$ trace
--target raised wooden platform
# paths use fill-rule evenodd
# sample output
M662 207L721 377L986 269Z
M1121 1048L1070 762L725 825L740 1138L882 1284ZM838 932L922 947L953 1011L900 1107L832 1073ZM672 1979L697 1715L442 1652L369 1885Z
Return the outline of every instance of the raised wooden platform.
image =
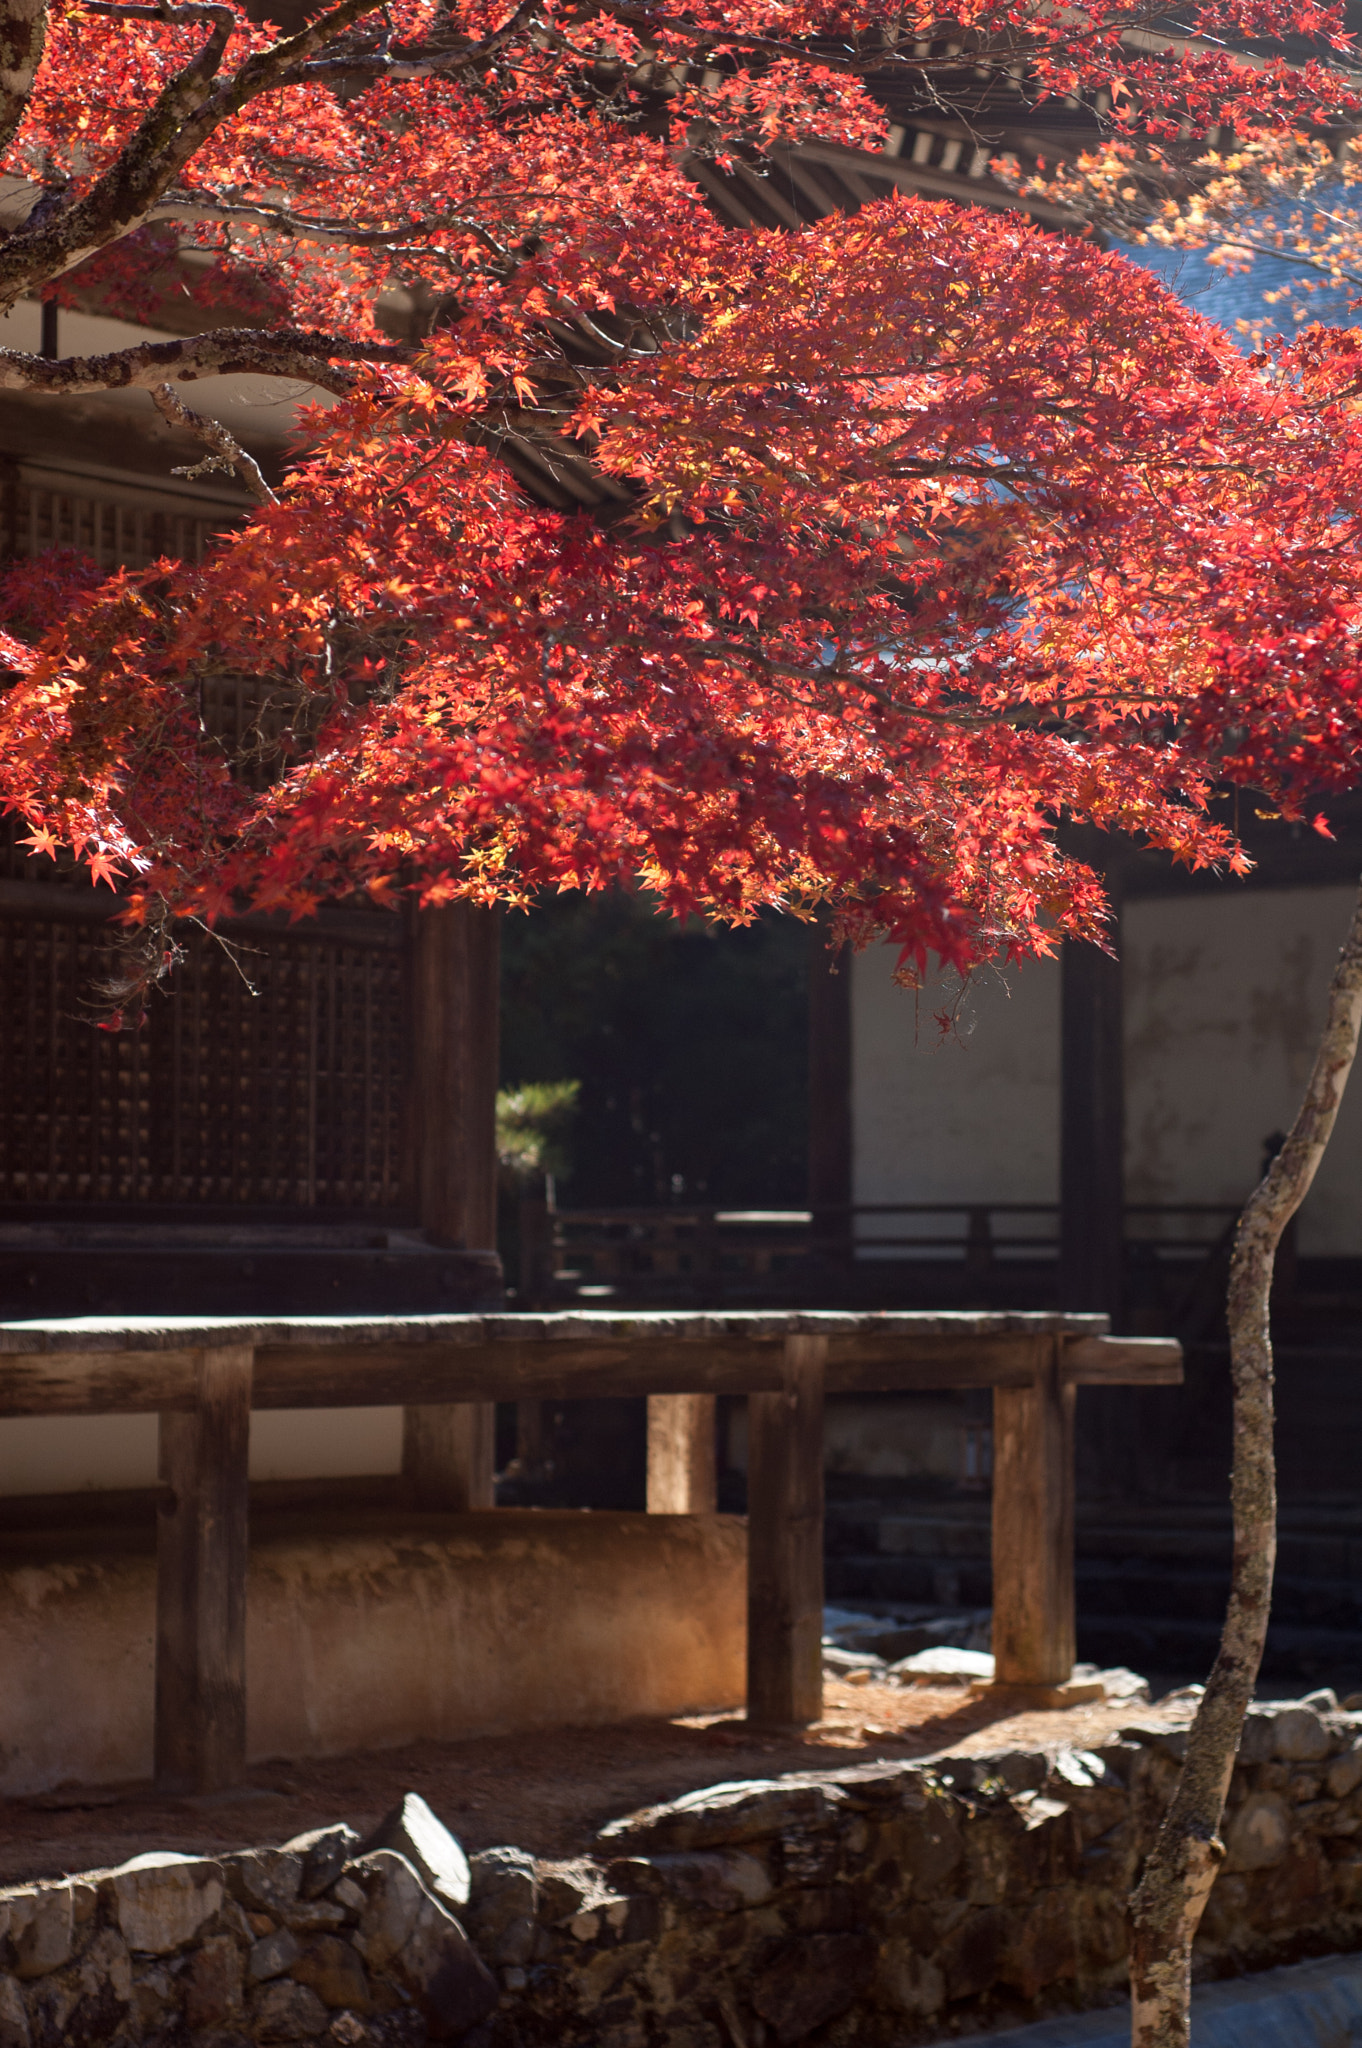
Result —
M649 1397L649 1512L713 1512L714 1397L721 1392L749 1397L748 1715L765 1723L806 1723L820 1718L823 1581L822 1409L825 1392L992 1386L994 1390L994 1650L999 1685L1048 1693L1068 1680L1074 1660L1073 1537L1073 1412L1079 1384L1177 1384L1182 1352L1173 1340L1112 1338L1101 1315L753 1312L722 1315L592 1314L244 1319L183 1317L55 1320L0 1323L0 1416L157 1412L161 1418L156 1707L158 1779L168 1788L213 1789L241 1776L245 1741L244 1635L250 1409L406 1404L419 1499L424 1507L474 1508L491 1401L638 1394Z

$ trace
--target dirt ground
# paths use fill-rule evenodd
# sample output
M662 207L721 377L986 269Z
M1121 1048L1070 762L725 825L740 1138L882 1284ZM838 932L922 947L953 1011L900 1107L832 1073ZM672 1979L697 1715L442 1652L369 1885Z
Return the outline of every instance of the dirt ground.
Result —
M493 1736L311 1761L267 1763L251 1768L248 1785L226 1795L160 1798L145 1784L59 1791L0 1803L0 1884L107 1866L154 1847L198 1853L279 1841L322 1823L343 1819L365 1832L406 1790L418 1791L471 1851L508 1842L550 1857L583 1852L602 1823L619 1815L715 1783L861 1762L1009 1748L1087 1747L1151 1712L1128 1701L1018 1714L958 1689L830 1682L825 1686L825 1719L803 1734L758 1734L736 1714Z

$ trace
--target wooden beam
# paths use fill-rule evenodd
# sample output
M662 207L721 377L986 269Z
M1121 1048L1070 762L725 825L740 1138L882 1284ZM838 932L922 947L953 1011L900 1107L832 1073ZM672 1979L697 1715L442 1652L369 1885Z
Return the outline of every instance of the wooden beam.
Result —
M1182 1346L1175 1338L1107 1338L1065 1340L1061 1356L1062 1377L1069 1383L1094 1386L1127 1386L1182 1385L1184 1378Z
M827 1339L794 1334L784 1340L781 1390L749 1397L748 1492L749 1496L747 1718L757 1725L806 1725L822 1718L823 1527L823 1410Z
M462 1513L493 1508L495 1405L490 1402L409 1405L404 1410L403 1471L414 1504L419 1510Z
M247 1345L201 1351L196 1361L197 1401L192 1412L167 1412L160 1420L160 1476L164 1489L158 1512L155 1678L154 1770L158 1791L201 1793L225 1789L241 1782L245 1768L245 1641L248 1546L248 1466L253 1352Z
M594 1398L651 1394L775 1392L783 1385L781 1342L657 1340L641 1338L634 1343L558 1342L518 1346L503 1342L475 1347L399 1343L358 1352L261 1345L257 1369L258 1407L355 1406L447 1400ZM897 1362L830 1364L827 1388L838 1392L914 1390L1030 1383L1034 1372L1035 1340L1008 1340L999 1346L934 1343L924 1361L898 1355Z
M1048 1689L1070 1681L1075 1655L1074 1573L1074 1435L1075 1387L1062 1379L1058 1341L1038 1339L1038 1368L1032 1387L999 1387L994 1394L992 1541L995 1683Z
M259 1325L253 1403L260 1408L330 1407L626 1396L774 1392L782 1386L782 1333L732 1334L723 1320L668 1318L656 1336L624 1317L618 1335L514 1337L516 1318L448 1317L404 1325L401 1319L378 1319L330 1330L300 1322L290 1333L300 1341L282 1342L279 1323ZM197 1402L195 1349L51 1350L0 1350L0 1416L192 1411ZM868 1318L865 1330L828 1336L827 1390L845 1392L1030 1385L1036 1372L1036 1334L884 1331ZM1171 1339L1064 1338L1064 1376L1073 1382L1097 1385L1170 1385L1180 1380L1180 1350Z
M704 1394L649 1395L647 1405L647 1511L651 1514L713 1514L717 1505L715 1396Z
M495 1128L499 1017L499 913L465 901L417 911L413 950L413 1066L412 1113L418 1218L426 1235L435 1243L471 1250L495 1250L497 1230L497 1166ZM459 1419L452 1410L441 1422L413 1410L404 1420L404 1471L422 1505L492 1506L496 1412L482 1402L483 1413Z

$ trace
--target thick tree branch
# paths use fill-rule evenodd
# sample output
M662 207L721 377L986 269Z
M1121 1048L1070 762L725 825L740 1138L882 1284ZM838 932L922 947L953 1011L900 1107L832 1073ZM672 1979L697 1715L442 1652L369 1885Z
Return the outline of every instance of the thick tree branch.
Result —
M152 403L169 423L189 430L211 450L210 456L194 465L177 468L171 473L192 478L214 469L236 474L247 490L260 503L275 504L277 500L253 457L243 449L223 425L185 406L168 382L151 388Z
M47 359L14 351L0 351L0 389L67 396L130 388L154 389L169 379L186 382L214 375L262 374L316 385L339 396L354 389L355 373L336 367L336 362L407 363L413 351L295 330L280 333L238 329L219 329L189 337L139 345L98 357Z
M26 112L45 44L47 20L46 0L3 0L0 10L0 151L6 150Z
M380 6L382 0L342 0L302 31L248 58L225 82L213 87L236 17L224 7L200 51L162 91L119 156L89 190L47 215L37 227L27 223L0 245L0 311L9 310L19 298L141 226L156 203L219 126L260 95L288 83L297 67L329 44L356 19Z

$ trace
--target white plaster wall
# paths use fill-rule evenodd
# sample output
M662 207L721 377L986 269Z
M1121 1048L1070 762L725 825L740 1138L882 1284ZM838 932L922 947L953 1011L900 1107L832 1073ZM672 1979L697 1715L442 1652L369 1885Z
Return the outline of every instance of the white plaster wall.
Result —
M0 1496L146 1487L155 1483L157 1474L157 1417L141 1416L0 1418ZM257 1480L390 1474L401 1470L402 1408L384 1407L340 1410L259 1410L251 1417L250 1474Z
M557 1725L587 1725L737 1706L745 1696L746 1527L738 1517L501 1510L349 1535L271 1535L251 1545L246 1602L247 1751L250 1758L319 1756ZM80 1554L63 1542L50 1560L0 1568L0 1798L35 1793L63 1783L94 1784L146 1778L152 1762L155 1563L150 1553L92 1548Z
M1341 886L1137 901L1125 913L1127 1120L1127 1190L1130 1201L1239 1202L1258 1177L1264 1137L1290 1123L1307 1077L1333 959L1347 929L1353 891ZM965 990L950 976L916 995L893 985L894 949L886 947L859 955L852 972L854 1189L856 1202L1056 1201L1058 1193L1059 973L1057 961L980 974ZM1300 1249L1316 1255L1362 1254L1362 1086L1345 1098L1333 1142L1301 1218ZM933 1013L947 1009L954 1019L944 1038Z
M1240 1202L1259 1176L1265 1136L1290 1125L1308 1077L1334 959L1348 927L1354 891L1343 886L1138 902L1126 911L1127 1190L1130 1201ZM1333 1139L1300 1220L1300 1249L1315 1255L1362 1254L1362 1087L1346 1095Z
M917 993L893 984L896 948L882 947L863 952L854 960L852 990L854 1200L858 1202L1049 1201L1057 1200L1059 975L1056 962L1033 962L1023 968L983 969L964 988L956 975L942 976Z

